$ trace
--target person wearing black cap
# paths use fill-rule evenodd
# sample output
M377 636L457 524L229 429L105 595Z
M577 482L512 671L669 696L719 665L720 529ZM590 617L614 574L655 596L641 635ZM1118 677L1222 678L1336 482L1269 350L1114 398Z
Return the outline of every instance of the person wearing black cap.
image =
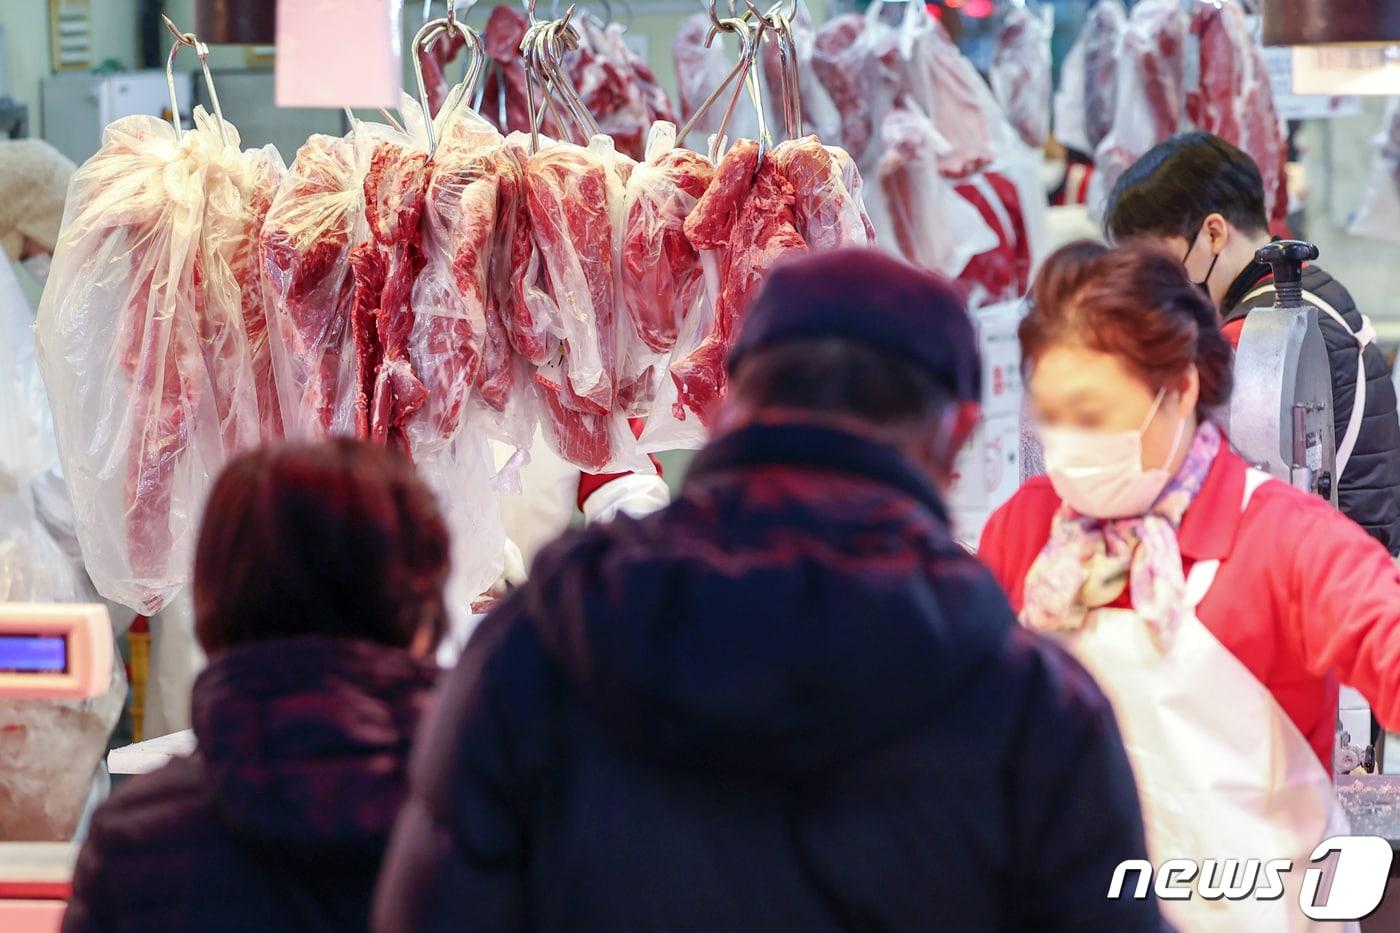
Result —
M891 930L1154 930L1160 925L1155 901L1107 898L1119 862L1146 857L1136 790L1111 710L1090 677L1067 655L1018 625L994 579L953 541L942 500L954 459L976 421L980 377L973 328L960 299L945 281L874 251L846 251L791 259L774 270L751 309L729 360L731 383L713 442L696 458L678 500L659 514L584 528L541 552L530 579L484 620L447 682L418 744L408 801L397 824L376 896L376 930L758 931Z

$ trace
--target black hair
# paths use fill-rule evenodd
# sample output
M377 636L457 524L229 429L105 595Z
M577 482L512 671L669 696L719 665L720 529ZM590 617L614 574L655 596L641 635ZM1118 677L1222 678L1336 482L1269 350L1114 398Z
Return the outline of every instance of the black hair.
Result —
M745 359L730 379L737 401L755 412L786 410L859 419L873 427L911 427L925 423L943 413L952 400L952 394L923 371L899 357L840 337L796 341L757 351Z
M1107 236L1115 242L1141 235L1180 237L1191 241L1208 215L1216 212L1245 234L1259 234L1268 230L1263 181L1257 165L1249 155L1217 136L1200 131L1178 134L1148 151L1122 175L1108 200L1104 223Z

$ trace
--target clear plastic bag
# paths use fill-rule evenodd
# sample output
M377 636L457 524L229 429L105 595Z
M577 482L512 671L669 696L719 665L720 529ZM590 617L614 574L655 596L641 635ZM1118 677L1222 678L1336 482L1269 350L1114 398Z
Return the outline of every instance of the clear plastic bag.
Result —
M1191 33L1199 38L1199 86L1186 95L1186 112L1196 127L1221 137L1250 155L1260 170L1264 186L1266 215L1273 221L1287 218L1287 133L1276 108L1268 68L1260 46L1238 2L1221 6L1199 4L1191 20Z
M974 257L998 247L998 238L977 209L955 191L952 185L937 172L938 162L948 145L927 116L915 110L912 102L889 113L881 130L886 152L879 165L878 178L890 216L894 239L887 246L896 247L905 260L956 279Z
M1049 137L1052 84L1051 44L1054 10L1050 7L1015 6L1008 11L997 39L988 78L994 94L1011 124L1027 145L1038 149L1044 147Z
M685 236L684 221L714 177L714 167L705 158L689 150L676 147L676 127L669 123L656 123L651 130L645 161L632 170L625 192L625 225L622 242L622 289L632 324L644 346L660 354L672 350L687 317L700 300L703 276L699 254Z
M236 129L228 126L228 147L203 110L196 110L196 127L178 139L172 126L150 117L127 117L108 126L100 151L74 174L54 264L38 317L39 356L53 409L65 476L72 494L80 540L92 580L104 596L148 614L163 606L187 578L197 518L209 484L232 454L258 443L262 434L252 361L243 323L241 288L230 272L228 226L244 218L240 193L231 178L240 171Z
M1376 151L1366 192L1352 219L1349 230L1352 235L1400 243L1400 97L1389 102L1375 141Z
M300 147L267 215L261 245L272 358L287 436L304 439L356 434L356 388L364 379L364 363L357 359L351 333L351 314L355 284L351 269L351 252L365 237L363 179L367 168L355 139L316 135Z
M1112 127L1117 98L1117 63L1123 35L1127 27L1127 12L1121 0L1098 0L1086 16L1080 34L1061 65L1060 84L1054 98L1054 134L1063 146L1091 156Z
M1095 153L1096 170L1090 184L1089 205L1091 212L1100 213L1119 178L1134 162L1154 146L1178 132L1185 115L1185 51L1188 22L1177 0L1140 0L1133 8L1123 40L1117 70L1117 97L1113 126Z

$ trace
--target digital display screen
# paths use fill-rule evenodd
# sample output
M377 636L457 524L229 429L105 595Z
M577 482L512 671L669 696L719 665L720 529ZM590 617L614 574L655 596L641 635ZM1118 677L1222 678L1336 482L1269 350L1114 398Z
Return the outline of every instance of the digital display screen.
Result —
M67 644L64 636L0 634L0 673L64 673L67 669Z

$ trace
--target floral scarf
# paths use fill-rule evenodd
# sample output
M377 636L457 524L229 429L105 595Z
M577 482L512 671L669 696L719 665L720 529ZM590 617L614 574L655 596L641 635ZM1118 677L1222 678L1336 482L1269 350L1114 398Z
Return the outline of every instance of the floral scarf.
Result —
M1082 626L1092 610L1113 604L1128 587L1134 612L1145 620L1163 646L1170 644L1184 611L1185 582L1177 534L1183 515L1199 491L1222 445L1222 434L1215 424L1206 421L1197 429L1185 462L1146 515L1132 518L1104 520L1083 516L1063 504L1054 517L1049 540L1030 568L1024 584L1024 604L1020 617L1022 624L1041 631L1076 629Z

